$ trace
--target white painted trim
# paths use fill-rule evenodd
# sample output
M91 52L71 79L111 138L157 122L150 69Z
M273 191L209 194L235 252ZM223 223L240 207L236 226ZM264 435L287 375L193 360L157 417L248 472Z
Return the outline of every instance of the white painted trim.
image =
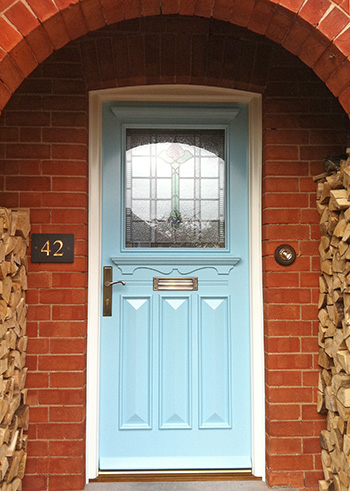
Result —
M86 476L87 480L98 475L98 456L99 442L98 438L99 418L99 372L100 346L101 278L101 164L102 117L101 104L97 97L92 97L90 101L89 126L90 137L89 142L89 212L88 237L89 241L88 258L88 324L87 347L87 403L86 426Z
M212 87L179 85L157 85L111 89L90 92L89 151L89 267L87 380L87 425L86 448L86 480L97 478L98 470L99 389L100 323L101 261L101 174L102 102L107 101L188 102L247 103L249 107L249 128L250 134L249 145L250 175L250 295L251 349L252 446L252 469L255 476L265 478L265 406L264 383L264 357L262 279L261 221L262 125L261 94Z

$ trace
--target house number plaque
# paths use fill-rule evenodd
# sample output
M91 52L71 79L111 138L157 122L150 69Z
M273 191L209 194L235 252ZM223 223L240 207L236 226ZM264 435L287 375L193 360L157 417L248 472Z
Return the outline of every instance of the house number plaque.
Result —
M74 263L74 234L32 234L31 260L35 263Z

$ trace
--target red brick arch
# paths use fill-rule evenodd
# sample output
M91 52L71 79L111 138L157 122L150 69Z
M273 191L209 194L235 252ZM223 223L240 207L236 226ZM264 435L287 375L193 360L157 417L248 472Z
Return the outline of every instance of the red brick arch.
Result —
M266 36L299 57L305 64L311 67L339 100L346 112L350 115L350 0L152 0L44 0L26 0L0 0L0 111L4 107L14 91L33 70L54 51L59 49L70 41L102 27L126 19L163 14L174 14L212 17L238 25Z

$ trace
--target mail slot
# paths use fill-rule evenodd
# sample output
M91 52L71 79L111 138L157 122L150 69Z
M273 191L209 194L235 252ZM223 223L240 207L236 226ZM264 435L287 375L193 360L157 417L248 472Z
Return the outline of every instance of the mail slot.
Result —
M156 291L198 291L198 277L153 277L153 290Z

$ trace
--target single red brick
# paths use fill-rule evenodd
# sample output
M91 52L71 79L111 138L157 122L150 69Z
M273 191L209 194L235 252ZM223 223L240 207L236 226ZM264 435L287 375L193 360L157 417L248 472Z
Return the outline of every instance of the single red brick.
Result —
M318 348L317 339L313 338L306 338L302 339L302 351L305 353L309 352L313 353L318 352Z
M42 171L44 175L57 176L65 176L63 179L67 180L62 182L67 182L71 179L66 176L79 176L87 178L88 170L87 162L81 161L65 161L51 160L49 161L42 161ZM83 182L84 182L84 191L86 184L86 178ZM63 191L66 189L62 189ZM73 189L69 189L70 191Z
M25 475L23 481L23 489L33 490L38 491L47 491L48 489L48 476L46 475L39 475L35 474L37 475Z
M305 130L283 130L279 129L271 130L267 129L264 133L264 140L266 143L283 144L304 144L308 143L309 139L309 132Z
M74 207L83 208L87 208L87 204L88 198L85 193L67 193L61 192L63 193L44 193L42 196L42 206L48 206L53 208L56 207L62 207L64 204L67 208Z
M26 386L29 388L44 388L48 387L49 380L48 378L48 374L46 373L37 372L29 371L26 381ZM31 338L30 342L34 341Z
M290 304L288 303L301 304L310 303L311 299L311 295L310 290L306 289L302 289L290 288L282 289L280 288L276 289L268 288L264 296L265 300L270 303L279 303Z
M266 362L267 368L272 369L309 369L313 367L313 362L311 354L281 354L270 354ZM290 400L285 402L291 402Z
M274 13L273 17L265 33L266 37L279 44L281 44L286 35L289 31L295 20L293 15L286 9L279 9L277 8Z
M73 354L86 353L86 342L85 338L70 338L68 342L66 338L60 339L50 339L50 353L55 354Z
M315 403L311 404L303 404L302 407L302 419L306 421L306 420L311 421L321 420L324 423L326 423L324 415L321 415L317 413L317 405L318 404ZM317 385L313 386L316 387L316 386Z
M251 16L253 10L255 5L255 1L253 0L246 0L243 2L241 2L239 8L233 8L231 13L230 22L236 25L242 26L245 27L247 26Z
M300 214L299 210L295 209L284 209L286 210L278 209L269 209L264 211L263 216L263 223L269 224L284 223L300 223ZM278 244L276 244L274 248L276 248Z
M0 45L6 52L10 52L16 45L19 42L23 39L21 35L3 18L0 18Z
M45 304L51 304L55 305L60 304L79 304L86 303L86 289L73 289L75 290L67 289L50 289L46 290L40 290L40 303Z
M29 128L21 128L20 131L20 140L21 142L25 142L40 143L41 141L41 132L42 134L41 128L31 128L27 127ZM39 174L36 172L34 172L34 174Z
M67 322L68 321L60 322L40 322L39 331L41 336L58 337L60 338L65 337L69 338L72 337L82 337L86 336L87 327L86 326L86 322L77 321Z
M85 390L83 389L64 390L62 389L58 390L54 389L48 390L42 390L38 391L38 400L40 404L47 405L61 405L66 406L83 405L86 399L85 396Z
M101 1L104 13L105 19L106 17L107 24L111 24L124 20L124 11L122 3L120 0L117 1L113 0L103 0Z
M54 159L81 160L87 160L87 145L71 145L67 144L57 145L53 144L52 147L52 156Z
M313 273L303 272L301 276L301 281L300 285L303 287L317 287L319 282L319 273Z
M62 11L62 14L65 25L70 38L73 40L86 34L88 30L85 21L80 4L76 3L70 5Z
M83 370L85 367L85 363L86 357L83 355L39 355L39 370L59 371L70 370L74 371L79 370Z
M284 436L290 437L294 436L299 437L314 436L314 429L312 424L311 426L309 421L296 421L293 420L289 421L267 421L267 433L271 436Z
M271 438L268 444L267 450L269 454L302 454L302 438Z
M82 467L80 475L71 474L61 475L49 475L49 487L50 491L63 491L69 488L71 490L79 490L83 489L85 482L85 474L84 469Z
M303 385L306 386L316 387L318 383L318 376L319 372L320 371L317 370L313 371L303 372ZM306 338L306 340L313 339L314 341L314 338ZM318 349L317 347L317 351L318 353ZM303 339L302 342L304 341ZM314 352L316 351L315 349Z
M137 18L142 16L142 9L143 5L141 0L125 0L123 1L124 11L124 18L126 19L130 19ZM164 10L167 7L166 2L164 2L163 7ZM167 14L166 13L163 9L163 14Z
M300 223L310 223L317 224L318 226L319 220L319 216L317 210L313 210L303 209L305 210L300 210L301 212ZM305 180L301 179L301 187L303 188L311 188L311 184L309 183L313 180L309 179ZM306 189L302 190L306 191ZM305 244L305 242L302 243Z
M207 18L212 16L214 4L215 4L215 0L204 0L200 2L196 2L194 6L194 14L203 17L207 17ZM168 0L169 5L173 4L175 6L177 2L175 2L172 0ZM174 12L172 13L176 13L178 12Z
M28 453L32 456L47 456L49 453L49 443L48 441L36 440L29 440L28 443Z
M320 447L320 441L319 437L314 437L316 438L304 438L303 441L303 453L307 454L310 453L312 454L319 453Z
M50 155L50 146L46 144L34 144L22 143L20 144L8 144L6 148L6 154L7 158L23 159L24 158L33 158L40 159L42 158L47 159ZM42 178L41 184L43 184L46 178ZM32 178L37 179L37 183L39 183L39 178ZM33 188L34 191L38 188ZM45 189L48 189L45 185Z
M87 310L85 305L54 305L52 308L52 320L81 320L86 319L86 310Z
M41 423L45 423L49 421L48 416L49 412L47 407L31 407L30 410L30 419L31 423L37 423L35 422Z
M292 25L291 28L282 42L282 46L286 49L292 53L297 55L300 51L303 45L312 32L312 27L305 22L301 19L297 19Z
M266 370L266 384L273 387L297 387L301 386L301 371L270 370ZM284 337L280 339L285 339ZM271 402L271 400L268 401Z
M27 352L29 354L39 354L48 353L49 351L49 340L44 338L45 339L42 338L38 339L31 339L29 345L28 343Z
M44 21L43 26L50 40L53 47L57 50L69 42L70 38L67 31L66 26L62 17L62 14L59 12L51 17Z
M299 192L299 178L283 177L276 177L274 178L270 177L263 180L263 186L264 192Z
M279 239L283 240L294 239L309 239L309 226L300 224L282 225L276 225L272 224L270 225L265 225L263 232L263 237L269 239Z
M285 145L267 145L264 151L266 161L267 160L294 160L299 158L299 152L297 146Z
M30 207L28 208L37 207L41 207L42 205L42 198L41 193L35 192L21 192L20 197L20 206L23 207Z
M98 29L104 26L106 22L105 21L100 0L82 0L80 3L82 11L84 16L85 22L89 31L93 31Z
M290 288L299 286L299 273L289 272L283 272L283 274L279 273L266 273L264 276L264 287L286 287Z
M265 348L266 352L271 353L293 353L300 352L300 339L297 337L293 337L286 337L276 338L270 337L266 339Z
M86 380L86 376L85 372L55 372L50 374L50 387L65 388L84 387Z
M28 369L33 371L37 370L38 364L38 357L35 355L28 355L26 358L26 364L28 368Z
M248 29L261 34L265 34L268 27L272 20L274 13L275 9L275 5L270 2L267 2L263 0L258 0L255 5L252 12L248 25Z
M302 310L302 319L307 320L316 320L318 312L317 305L303 305L301 306Z
M64 457L63 458L57 457L47 459L49 460L49 470L50 474L54 475L61 474L67 474L67 469L69 469L69 472L73 474L82 473L84 472L84 461L83 457L68 457L70 458Z
M274 420L281 421L296 420L300 420L301 416L300 405L290 404L267 404L266 416L269 420L273 421Z
M26 40L30 48L38 62L42 62L48 57L50 56L53 51L53 48L46 32L40 24L36 29L32 30L26 37Z
M269 466L271 470L280 470L284 471L293 470L298 470L313 469L313 456L309 455L301 455L293 456L283 455L270 456L269 461Z
M348 84L350 69L350 62L347 58L335 71L328 79L326 82L326 84L331 91L332 91L335 96L338 96L347 88Z
M312 402L313 398L313 393L312 388L301 388L293 387L292 389L289 387L285 388L275 387L271 387L266 390L266 396L269 402L274 403L308 403ZM288 468L284 469L288 471Z
M85 434L85 423L60 424L42 424L38 425L38 439L51 440L49 439L56 440L64 438L75 440L79 440L84 438Z
M2 127L1 130L0 137L0 141L5 142L12 142L19 141L19 139L18 128L14 128ZM18 172L16 169L17 165L16 161L9 164L7 161L0 161L0 164L1 174L7 174L11 175L18 174Z
M50 306L32 305L28 312L28 320L46 320L50 319L51 315L51 310Z
M60 456L67 457L74 456L72 457L80 456L84 456L85 448L84 441L74 441L65 440L61 441L50 441L50 447L49 456Z
M316 489L317 490L319 482L319 480L323 480L324 478L324 474L322 470L318 470L314 471L312 469L309 471L305 472L305 487L312 490L312 489ZM319 453L319 449L318 452L316 453Z
M57 407L50 407L49 418L50 422L68 422L66 423L73 422L83 422L85 419L85 406L72 407L62 406Z
M304 472L272 472L268 471L267 476L267 481L271 487L276 486L288 486L299 489L304 488Z
M15 64L12 60L8 55L0 64L0 75L1 79L11 91L15 91L20 84L23 80L23 75Z
M49 95L45 94L43 97L42 108L43 110L47 110L71 111L87 111L87 100L85 96L77 95L66 96L56 95ZM74 160L74 157L71 159Z

